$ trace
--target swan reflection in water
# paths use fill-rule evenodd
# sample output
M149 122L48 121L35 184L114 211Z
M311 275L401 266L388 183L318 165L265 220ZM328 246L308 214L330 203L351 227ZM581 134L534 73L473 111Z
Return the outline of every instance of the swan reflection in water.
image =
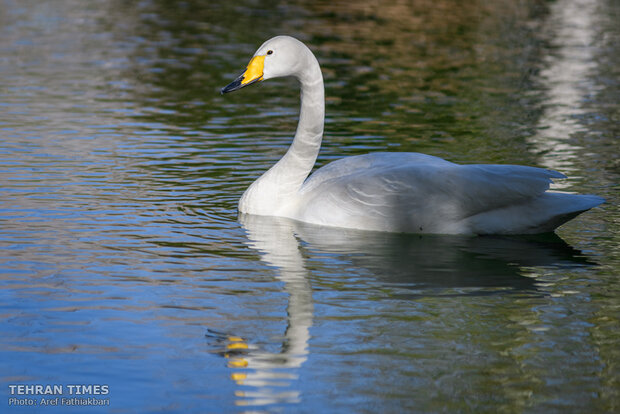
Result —
M299 403L302 397L295 383L309 354L310 329L313 321L312 275L321 275L321 281L332 278L335 282L346 276L345 289L350 290L358 288L361 296L364 290L376 285L377 291L394 291L390 297L405 300L433 296L504 294L542 295L535 277L525 276L524 268L545 266L570 267L592 265L582 255L553 233L526 237L479 237L399 234L315 226L283 218L241 214L240 221L247 234L247 245L258 252L262 261L275 269L275 277L283 283L283 289L288 295L286 328L279 352L267 352L251 344L251 339L238 336L213 332L207 335L218 342L219 352L226 357L232 371L231 377L239 386L236 403L240 406L257 406L282 403ZM362 279L363 287L346 286L357 274Z

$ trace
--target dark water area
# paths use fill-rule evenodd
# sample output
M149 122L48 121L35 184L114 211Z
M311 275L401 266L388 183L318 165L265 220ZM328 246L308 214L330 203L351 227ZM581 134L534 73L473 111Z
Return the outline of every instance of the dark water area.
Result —
M0 0L0 412L40 413L89 412L388 412L617 412L620 408L620 235L620 4L613 0L385 2L299 1L292 2ZM308 44L321 63L326 87L326 132L317 167L342 157L376 151L419 151L461 163L514 163L556 169L569 177L554 184L554 190L602 195L607 202L573 220L553 234L528 237L476 237L394 234L323 228L280 219L237 215L237 202L246 187L284 154L296 127L300 93L294 80L278 78L223 97L218 91L242 72L258 45L276 34L291 34ZM11 385L64 385L64 399L71 384L106 384L109 393L92 396L109 402L104 407L41 406L41 396L14 395ZM10 398L35 397L37 406L17 406Z

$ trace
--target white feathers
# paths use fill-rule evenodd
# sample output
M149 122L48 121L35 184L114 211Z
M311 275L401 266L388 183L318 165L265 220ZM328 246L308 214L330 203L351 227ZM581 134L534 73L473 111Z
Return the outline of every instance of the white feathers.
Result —
M265 56L264 67L269 76L295 76L300 82L302 90L300 120L293 143L283 158L249 187L240 200L239 211L243 213L286 217L314 224L379 231L461 234L510 234L548 232L576 215L603 202L601 197L548 192L551 179L565 177L557 172L531 167L511 165L458 165L433 156L415 153L375 153L341 159L325 166L306 179L314 164L321 144L324 118L324 89L319 63L306 46L291 37L279 36L264 43L254 56Z

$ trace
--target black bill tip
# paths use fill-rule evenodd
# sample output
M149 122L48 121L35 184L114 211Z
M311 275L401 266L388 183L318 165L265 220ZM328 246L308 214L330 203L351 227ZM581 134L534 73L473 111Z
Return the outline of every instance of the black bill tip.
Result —
M243 83L245 76L245 72L236 79L228 85L221 89L221 94L229 93L253 84L263 80L262 76L256 78L248 82Z
M243 78L244 80L244 76L243 74L240 76L232 82L223 88L221 90L221 94L223 94L235 91L242 88L242 87L247 86L242 84Z

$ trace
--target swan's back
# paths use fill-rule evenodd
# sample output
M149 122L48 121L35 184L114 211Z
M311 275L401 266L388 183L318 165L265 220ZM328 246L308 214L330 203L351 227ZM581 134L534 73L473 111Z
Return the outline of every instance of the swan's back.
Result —
M414 153L373 153L361 156L349 157L331 163L315 172L304 184L300 191L299 204L296 219L317 224L370 230L453 234L458 233L492 234L548 232L577 214L603 202L599 197L546 192L553 178L565 178L561 173L540 168L511 165L458 165L430 155Z

